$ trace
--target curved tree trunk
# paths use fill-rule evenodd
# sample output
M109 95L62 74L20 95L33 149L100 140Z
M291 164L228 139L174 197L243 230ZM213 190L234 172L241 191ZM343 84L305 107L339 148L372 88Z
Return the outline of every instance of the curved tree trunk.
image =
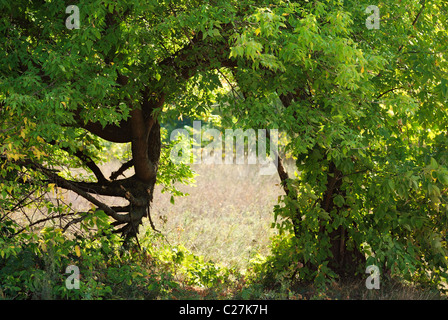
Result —
M137 235L141 224L144 217L148 217L153 227L150 212L150 205L152 201L161 149L160 130L160 125L155 121L151 126L150 132L145 143L145 152L146 156L141 156L141 158L134 156L133 160L136 171L132 186L124 187L125 196L130 203L129 210L130 221L118 230L126 238L132 237ZM132 144L133 154L139 152L139 148L135 146L133 140ZM139 145L139 140L136 145ZM119 223L114 224L119 226Z
M86 199L110 216L113 220L112 225L119 228L114 231L120 233L126 240L137 235L141 224L144 217L148 217L154 229L150 214L150 205L152 201L159 163L161 147L160 126L157 119L153 117L153 112L163 106L165 96L161 93L156 100L153 94L151 98L147 90L142 95L142 104L138 107L134 106L130 113L130 118L119 125L110 125L103 127L94 123L82 123L79 118L80 111L76 111L76 116L79 121L79 125L93 134L113 142L130 142L132 150L132 159L112 174L110 178L106 179L97 165L88 157L79 151L72 155L77 156L97 177L98 182L81 182L69 181L42 167L35 167L60 187L73 191ZM125 198L130 203L126 206L118 207L111 207L95 198L95 195L101 195ZM133 165L136 173L132 177L118 180L117 178ZM127 81L122 81L123 86Z

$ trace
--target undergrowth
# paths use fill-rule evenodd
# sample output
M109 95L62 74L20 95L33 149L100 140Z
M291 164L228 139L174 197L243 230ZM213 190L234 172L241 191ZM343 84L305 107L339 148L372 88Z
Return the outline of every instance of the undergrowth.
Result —
M378 291L367 290L362 282L341 283L333 282L327 285L324 290L310 284L298 283L291 272L295 269L288 266L285 258L278 252L268 257L256 256L245 271L221 265L197 255L180 245L170 245L163 235L149 230L141 236L139 242L123 244L122 239L111 231L105 214L100 211L84 219L83 226L86 233L82 235L67 235L61 229L48 227L38 232L25 232L12 236L16 231L14 224L4 224L0 234L0 299L182 299L438 299L442 297L438 292L420 288L405 286L391 280L386 282L382 289ZM75 266L79 271L79 288L73 288L75 274L68 272L67 266Z

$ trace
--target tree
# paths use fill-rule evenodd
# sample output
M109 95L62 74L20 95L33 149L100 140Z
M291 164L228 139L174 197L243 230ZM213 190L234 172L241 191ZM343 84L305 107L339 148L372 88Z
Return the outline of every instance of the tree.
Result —
M56 3L24 1L13 5L2 3L2 37L4 41L2 53L2 111L3 161L14 166L7 167L15 172L25 169L39 172L41 179L77 193L115 220L112 224L122 226L119 230L127 237L136 234L143 217L147 217L158 170L161 146L159 114L164 103L173 103L199 73L234 64L225 54L226 42L204 37L210 18L226 8L213 8L208 11L208 6L198 1L198 9L186 12L187 3L163 3L138 1L80 2L80 29L66 29L66 4L62 1ZM97 137L116 143L132 143L132 160L126 163L107 179L95 162L100 159ZM68 180L49 168L49 166L79 165L90 170L95 176L96 182ZM130 205L123 207L111 207L95 198L92 194L126 198ZM136 174L129 179L118 179L119 175L133 165ZM225 25L221 29L229 28L230 14L225 21L215 23ZM211 50L221 50L221 54L211 54ZM76 157L79 161L75 163L71 157ZM190 106L192 101L184 104Z
M289 146L296 158L301 175L293 180L278 166L285 189L284 205L276 207L276 214L288 218L278 225L291 231L294 237L287 240L295 259L306 263L301 275L325 279L325 275L352 276L357 272L363 273L365 265L377 264L394 273L404 275L410 279L425 278L428 267L432 272L431 277L439 278L441 270L446 270L446 214L446 199L444 194L446 169L443 147L446 135L445 93L446 4L436 1L401 1L401 7L381 6L381 26L379 30L368 29L365 25L367 2L355 1L326 1L320 2L288 4L259 9L250 17L251 27L238 36L230 54L250 60L254 71L238 69L235 76L243 81L252 77L251 87L245 89L249 125L256 126L265 119L285 130L291 138ZM271 106L274 99L280 100L283 107L279 113ZM258 55L254 47L263 53Z
M66 29L66 2L1 2L0 125L4 206L14 209L19 194L26 195L37 185L53 184L74 191L111 217L125 237L133 236L149 210L155 183L166 174L159 169L161 149L160 126L169 117L183 115L195 116L207 111L212 103L219 105L225 125L234 125L236 119L243 128L279 128L291 138L287 147L294 156L301 175L288 177L280 158L278 171L286 194L273 213L284 218L276 226L292 235L283 241L292 251L291 261L301 261L306 266L298 272L304 278L351 275L364 270L366 264L377 264L413 279L426 276L426 270L432 270L431 277L443 276L446 269L446 196L444 191L448 183L445 153L447 84L446 79L446 3L441 0L402 0L399 7L380 2L380 29L366 28L368 2L355 0L339 1L185 1L79 1L80 17L79 29ZM115 143L132 143L132 159L109 178L104 177L96 162L102 158L99 138ZM95 181L74 180L53 169L65 166L86 168L94 174ZM122 197L130 201L128 206L114 207L98 200L95 195ZM125 179L117 178L131 165L136 175ZM230 86L231 95L222 88Z
M265 119L285 130L291 138L289 147L296 156L301 176L291 180L279 165L279 173L285 188L284 205L276 207L276 214L289 218L278 227L289 229L294 236L288 243L296 260L304 262L306 267L299 273L316 278L331 274L342 276L363 272L366 264L377 264L394 273L404 275L409 279L426 278L428 269L432 270L431 277L438 278L446 269L446 215L445 183L446 166L443 147L446 135L446 115L443 106L446 101L445 79L446 5L438 1L401 1L400 7L380 4L381 26L379 30L367 29L365 21L368 15L364 11L370 3L359 1L326 1L320 2L287 4L258 9L249 19L252 26L238 36L230 54L249 60L253 68L235 72L241 83L251 77L250 87L246 88L247 124L257 126ZM283 107L279 113L272 106L274 99L280 100ZM260 55L252 48L259 48Z

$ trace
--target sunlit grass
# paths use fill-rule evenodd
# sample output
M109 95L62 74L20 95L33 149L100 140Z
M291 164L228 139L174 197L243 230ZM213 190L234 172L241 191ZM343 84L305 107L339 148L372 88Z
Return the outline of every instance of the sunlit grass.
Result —
M270 226L273 220L272 210L282 192L277 175L269 176L262 176L258 174L259 167L253 165L249 166L239 165L196 165L192 168L199 174L195 186L181 186L181 190L187 192L189 196L176 199L174 204L170 204L170 196L156 191L152 208L152 215L156 226L166 237L171 244L176 245L181 244L196 254L230 267L245 268L252 257L258 253L264 255L269 254L270 237L276 232ZM148 224L143 225L147 228Z

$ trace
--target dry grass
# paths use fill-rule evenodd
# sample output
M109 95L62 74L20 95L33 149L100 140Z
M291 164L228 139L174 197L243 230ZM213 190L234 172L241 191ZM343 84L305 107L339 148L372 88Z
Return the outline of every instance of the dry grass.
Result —
M260 167L253 165L202 165L193 165L193 169L197 174L195 186L179 186L180 190L189 193L189 196L176 198L174 204L170 204L170 195L160 193L160 187L156 190L153 204L152 213L156 227L163 233L171 244L181 244L196 254L228 266L244 268L255 253L268 254L269 239L275 232L270 226L273 221L272 209L278 200L278 196L284 194L279 185L279 179L277 175L269 176L261 176L258 171Z

